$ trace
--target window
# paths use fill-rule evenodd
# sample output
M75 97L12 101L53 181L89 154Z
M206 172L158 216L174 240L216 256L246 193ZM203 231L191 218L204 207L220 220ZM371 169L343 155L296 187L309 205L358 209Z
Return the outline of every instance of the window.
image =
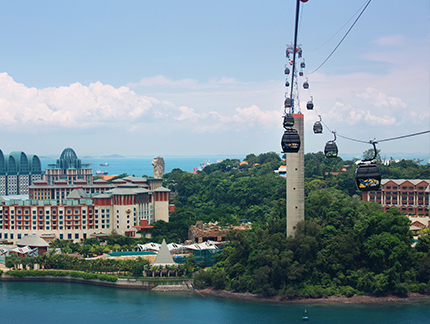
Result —
M70 233L68 233L68 238L69 240L72 239L72 234Z
M75 233L75 239L79 239L79 233Z

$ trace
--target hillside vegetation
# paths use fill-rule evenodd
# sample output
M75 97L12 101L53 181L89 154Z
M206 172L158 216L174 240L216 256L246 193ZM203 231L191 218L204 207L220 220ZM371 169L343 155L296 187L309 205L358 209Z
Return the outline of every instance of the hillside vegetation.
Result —
M226 246L216 265L209 270L200 272L195 279L197 287L213 287L243 292L247 291L269 295L317 297L324 295L342 294L348 296L360 293L379 295L390 293L405 295L410 291L429 291L430 269L430 241L428 237L421 238L416 248L412 248L412 237L409 231L409 219L396 209L384 214L380 205L362 202L354 182L355 164L351 161L344 161L340 158L328 159L321 153L305 154L305 221L299 224L295 237L285 238L285 179L272 172L282 164L280 157L274 152L256 156L251 154L244 159L249 163L240 165L240 160L227 160L207 167L196 175L176 169L165 175L165 185L176 194L174 201L177 209L172 214L169 223L156 222L153 234L175 242L186 239L189 225L194 225L197 220L234 224L245 220L253 223L251 232L231 232L229 239L231 243ZM392 162L389 166L381 166L383 178L425 178L430 176L430 167L418 165L411 161Z

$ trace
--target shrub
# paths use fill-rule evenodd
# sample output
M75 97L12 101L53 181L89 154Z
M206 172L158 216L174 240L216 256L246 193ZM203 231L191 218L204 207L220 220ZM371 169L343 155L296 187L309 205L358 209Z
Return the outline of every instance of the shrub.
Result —
M356 290L350 286L346 286L341 288L341 294L349 298L354 296L356 294Z
M408 287L406 283L397 283L394 288L394 293L399 296L403 297L407 297L407 296L409 292Z

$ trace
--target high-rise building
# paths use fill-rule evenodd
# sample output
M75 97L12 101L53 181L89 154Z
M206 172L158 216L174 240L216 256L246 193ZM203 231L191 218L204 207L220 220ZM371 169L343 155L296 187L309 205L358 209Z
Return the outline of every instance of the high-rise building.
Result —
M35 181L42 179L42 171L40 159L35 155L27 155L23 152L16 151L12 152L8 155L4 155L0 149L0 196L11 195L21 195L28 194L29 186Z
M83 163L78 158L75 152L72 148L67 148L62 151L60 158L53 164L49 164L45 172L44 178L48 183L50 185L54 184L55 181L60 180L65 180L69 184L73 184L77 180L85 180L88 184L92 184L93 178L93 171L90 164Z

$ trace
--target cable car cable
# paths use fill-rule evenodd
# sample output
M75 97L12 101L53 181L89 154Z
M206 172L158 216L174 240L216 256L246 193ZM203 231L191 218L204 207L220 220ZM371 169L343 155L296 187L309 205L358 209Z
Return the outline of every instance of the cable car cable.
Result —
M384 142L394 140L410 137L420 135L427 133L430 133L430 130L425 130L427 131L424 131L417 133L406 135L401 136L397 137L391 138L380 140L377 142Z
M315 70L308 74L311 74L315 72L321 68L329 59L334 53L337 49L342 43L346 37L355 25L368 6L372 0L369 0L359 15L351 26L343 37L337 45L329 55Z
M351 21L362 9L365 4L363 4L349 19L338 31L331 36L328 40L318 47L314 49L310 50L309 51L309 52L313 52L319 49L325 45L331 40Z
M291 88L290 97L292 100L293 96L294 81L295 69L295 63L297 47L298 28L299 22L299 16L300 0L297 0L296 7L295 26L294 37L293 52L292 71L292 75Z

